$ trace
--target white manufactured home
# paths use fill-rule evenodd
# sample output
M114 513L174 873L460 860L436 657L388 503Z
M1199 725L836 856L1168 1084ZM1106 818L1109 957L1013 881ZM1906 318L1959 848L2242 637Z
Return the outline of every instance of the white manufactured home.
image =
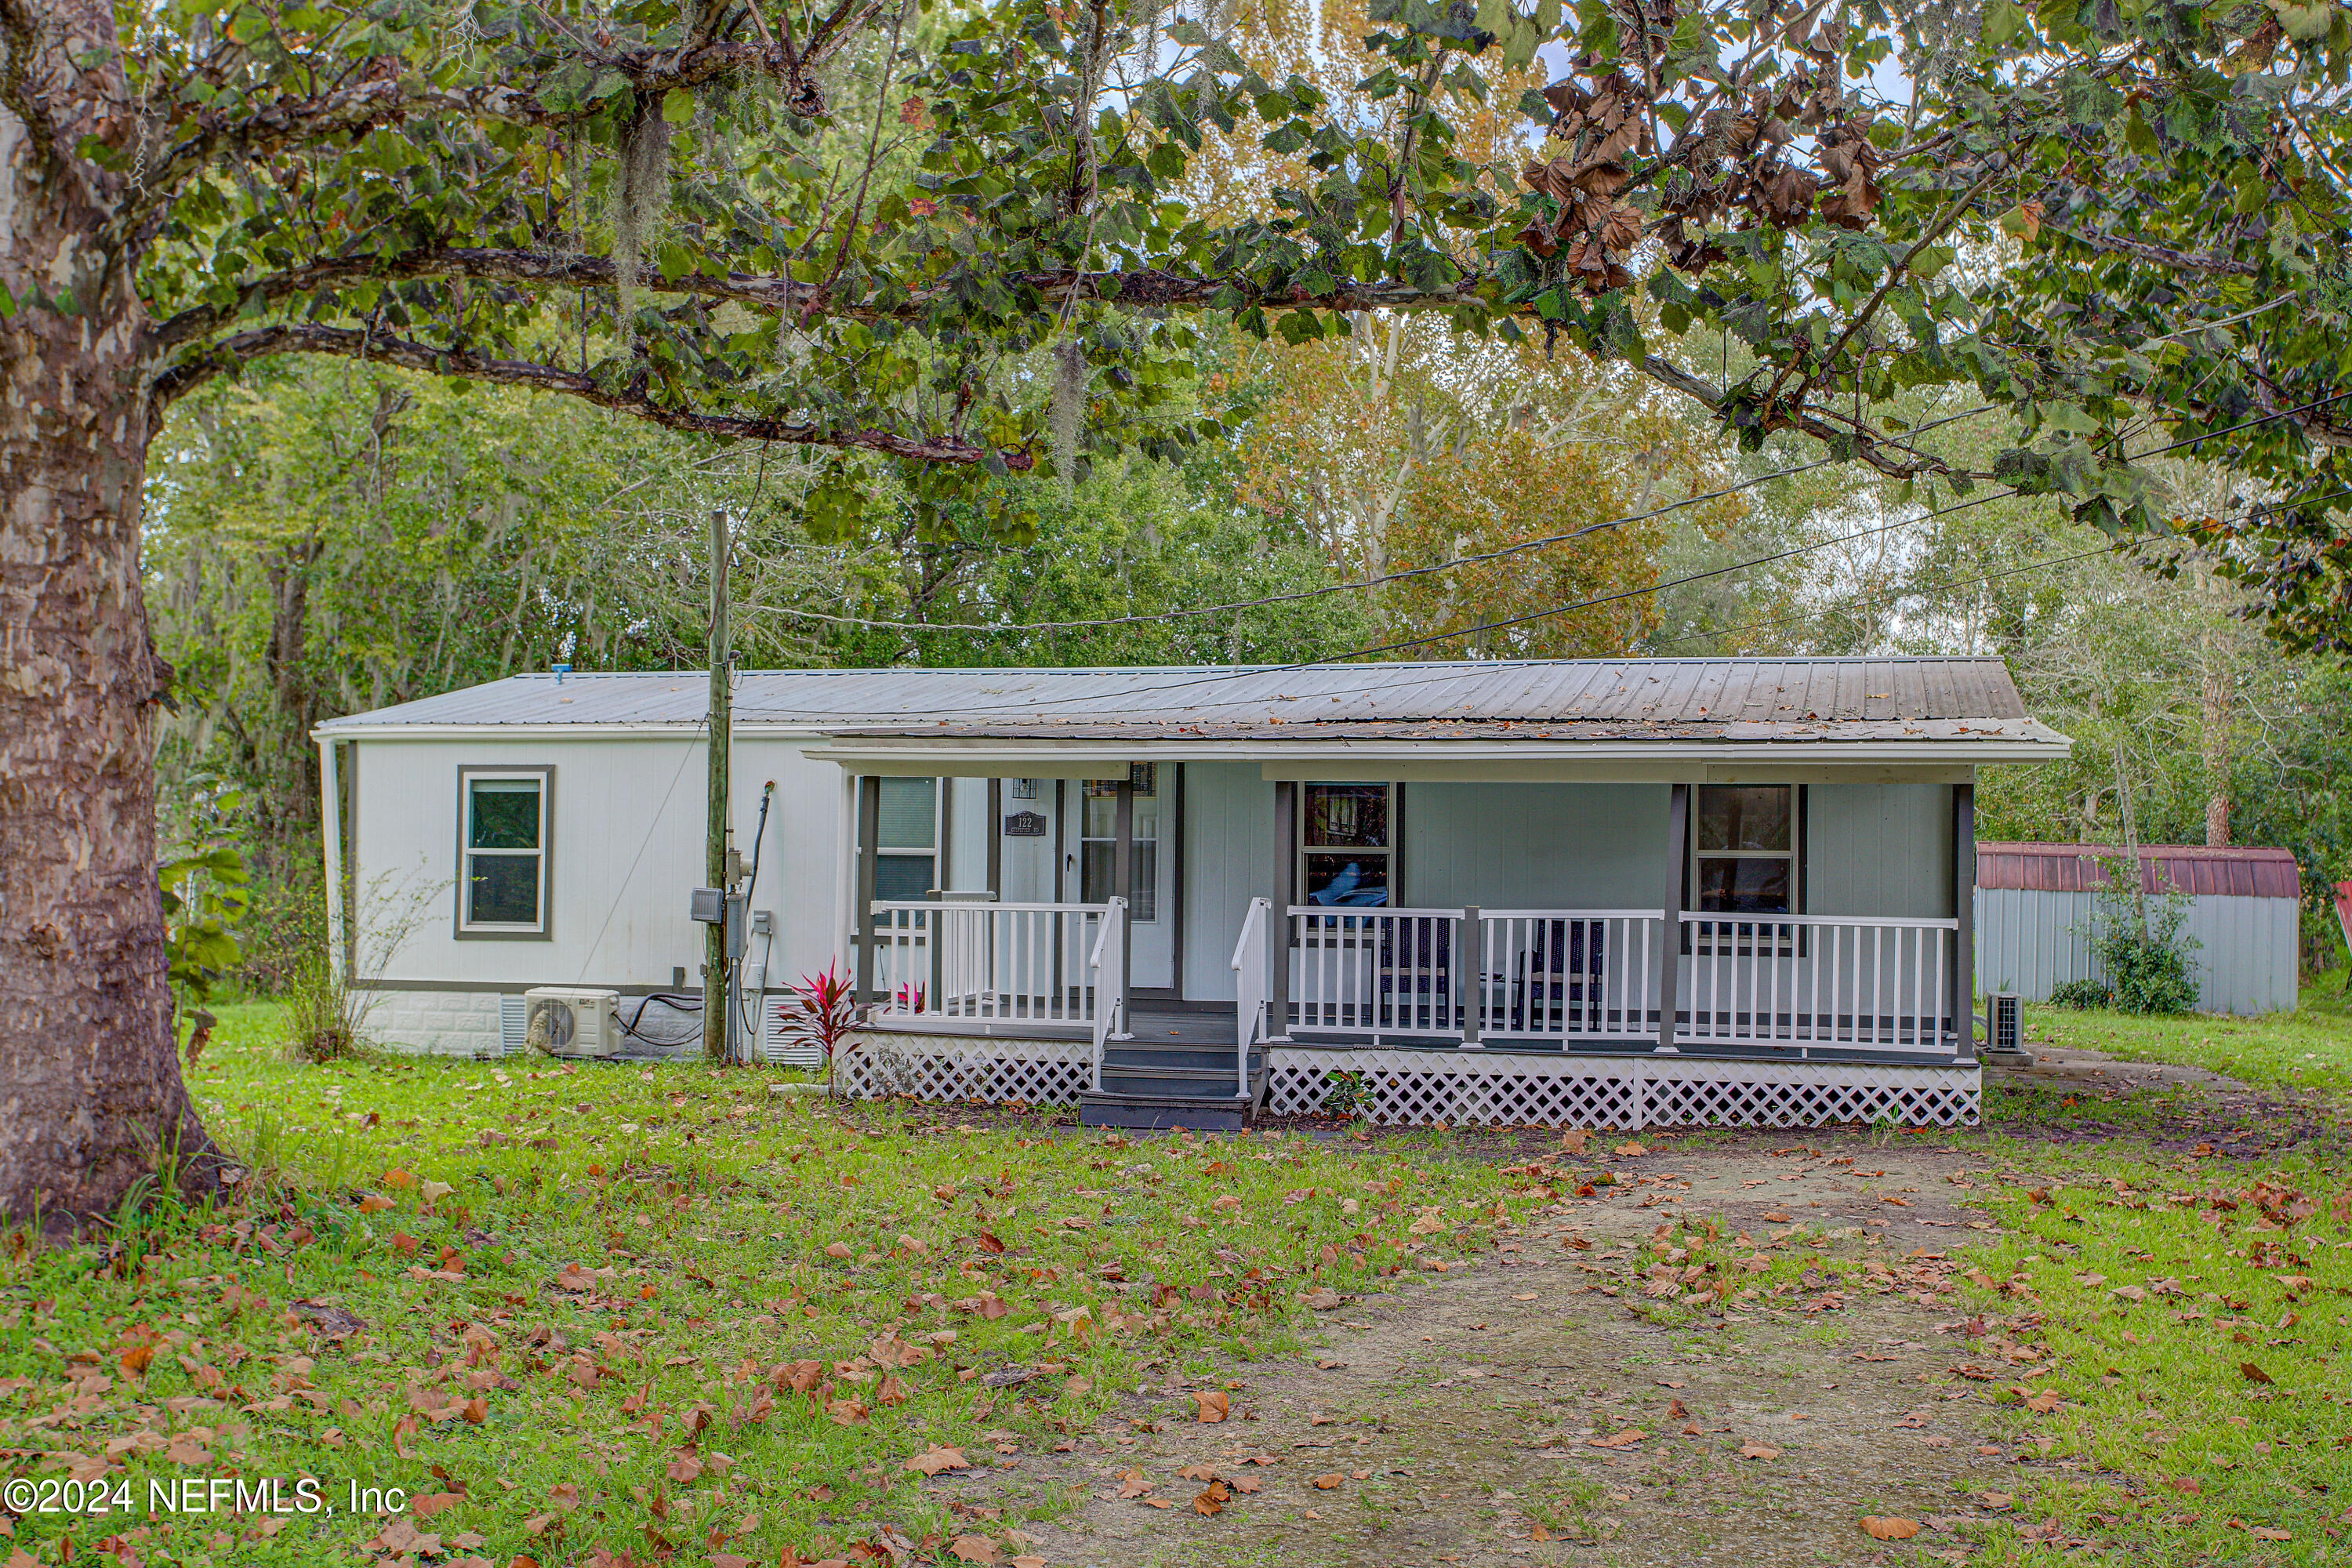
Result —
M1974 1121L1980 1100L1972 1015L1975 768L2065 756L2070 742L2028 716L1999 660L1752 658L1071 669L766 670L733 678L730 816L751 882L743 970L749 1053L780 1058L789 985L832 964L855 976L869 1025L843 1077L864 1090L1084 1104L1090 1121L1200 1125L1345 1106L1382 1121L1589 1125ZM529 675L320 725L336 940L352 984L373 994L377 1032L415 1049L492 1054L520 1047L525 992L540 986L607 987L641 1042L677 1037L699 981L706 930L688 911L705 870L707 677L697 673Z

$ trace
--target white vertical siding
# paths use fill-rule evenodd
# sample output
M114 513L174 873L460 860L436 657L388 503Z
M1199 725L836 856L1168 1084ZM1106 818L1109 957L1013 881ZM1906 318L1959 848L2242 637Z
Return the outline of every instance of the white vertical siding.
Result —
M1402 904L1423 906L1479 905L1498 908L1661 908L1672 886L1667 838L1670 784L1413 783L1402 785Z
M1254 763L1191 763L1184 764L1183 849L1185 953L1182 958L1182 994L1189 999L1231 1001L1236 993L1230 961L1251 898L1276 896L1283 865L1275 816L1275 787Z
M694 738L363 741L353 749L358 795L352 845L353 918L367 978L518 991L546 984L667 988L680 967L689 988L698 986L705 931L688 918L688 893L706 880L704 831L705 747ZM750 858L763 783L777 782L753 907L773 911L778 930L768 972L784 981L824 966L835 951L842 823L837 768L804 759L798 742L742 741L734 748L736 843ZM553 766L548 939L457 939L457 770L460 765ZM404 940L382 963L378 939L414 908Z
M1953 835L1951 785L1939 784L1839 784L1811 785L1808 790L1806 912L1812 914L1944 919L1952 917Z
M2295 901L2289 899L2208 895L2192 898L2183 933L2199 943L2190 952L2201 1011L2249 1015L2294 1008L2297 999ZM2013 991L2029 1000L2045 1000L2058 984L2096 974L2090 940L2095 902L2093 894L2001 889L1979 890L1978 903L1978 984L1983 992Z

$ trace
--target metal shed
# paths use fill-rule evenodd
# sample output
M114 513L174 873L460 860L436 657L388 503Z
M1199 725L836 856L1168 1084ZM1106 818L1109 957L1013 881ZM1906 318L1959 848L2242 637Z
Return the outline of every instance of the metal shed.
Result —
M2283 848L2144 846L2138 851L2143 888L2149 892L2176 891L2189 897L2189 914L2183 931L2199 944L2192 952L2201 1011L2251 1015L2294 1008L2297 1001L2297 938L2301 886L2293 853ZM1980 993L2014 992L2029 1000L2045 1000L2058 984L2095 974L2091 945L2095 891L2106 884L2105 860L2122 854L2116 847L2097 845L1987 842L1978 844L1977 978Z

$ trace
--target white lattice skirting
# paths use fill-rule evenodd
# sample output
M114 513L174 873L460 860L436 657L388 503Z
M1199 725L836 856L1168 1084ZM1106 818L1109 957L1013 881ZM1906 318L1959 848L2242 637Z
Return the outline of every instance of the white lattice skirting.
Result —
M946 1037L931 1034L860 1031L857 1048L838 1058L837 1079L845 1093L860 1099L905 1094L925 1100L1022 1101L1034 1105L1075 1104L1091 1081L1091 1041Z
M1266 1109L1280 1116L1322 1110L1337 1074L1360 1074L1359 1112L1377 1123L1570 1126L1613 1130L1676 1126L1811 1126L1863 1121L1949 1127L1978 1124L1982 1103L1979 1068L1703 1059L1648 1057L1594 1058L1293 1046L1272 1050Z

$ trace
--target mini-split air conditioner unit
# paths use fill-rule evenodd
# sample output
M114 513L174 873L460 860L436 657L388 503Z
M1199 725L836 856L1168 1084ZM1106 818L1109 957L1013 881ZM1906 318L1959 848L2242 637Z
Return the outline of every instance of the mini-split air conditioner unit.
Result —
M527 1040L533 1048L552 1057L596 1058L616 1055L622 1042L616 1014L617 993L613 990L574 987L539 987L525 992L528 1007Z

